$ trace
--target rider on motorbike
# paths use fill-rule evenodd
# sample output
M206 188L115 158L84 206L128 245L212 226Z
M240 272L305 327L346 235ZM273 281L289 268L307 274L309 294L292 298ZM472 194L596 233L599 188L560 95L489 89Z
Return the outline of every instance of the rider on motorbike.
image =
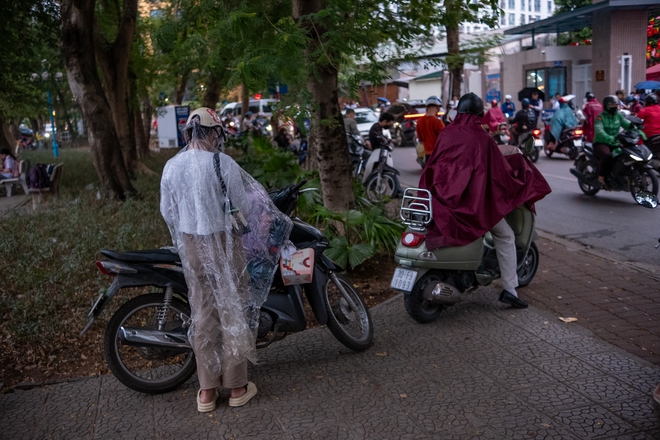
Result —
M612 149L619 147L619 142L616 138L621 127L628 129L632 124L619 111L620 102L616 95L608 95L603 102L604 111L596 118L595 127L595 133L593 147L594 153L599 162L599 175L598 179L601 186L606 187L606 182L605 177L609 175L612 165Z
M550 151L554 150L556 145L560 140L562 131L566 128L573 128L577 126L578 122L573 111L569 106L568 101L561 96L558 100L560 104L559 109L555 111L550 123L551 128L550 133L551 137L548 142L547 147Z
M497 132L499 124L507 122L503 112L498 106L497 100L491 100L491 108L484 116L482 122L483 125L487 125L488 131L492 134Z
M594 128L596 117L603 112L603 108L602 104L598 101L593 93L589 92L586 95L587 102L586 102L584 107L583 112L585 119L583 127L586 142L593 142L594 136Z
M525 202L533 203L550 192L549 186L538 170L520 154L503 156L493 139L481 127L484 108L482 100L473 93L468 93L461 98L457 106L457 117L438 139L434 150L421 176L419 186L430 191L433 202L433 220L429 225L426 241L428 250L442 247L467 245L482 237L490 230L493 235L497 257L500 266L503 289L499 300L516 308L526 308L528 303L519 299L515 289L518 285L515 236L504 217Z
M637 116L644 120L644 133L648 139L647 147L656 155L660 155L660 105L658 105L659 100L656 94L650 93L652 94L647 95L645 101L647 106L639 112Z
M505 101L502 103L501 108L502 111L507 118L511 118L515 115L516 111L516 108L515 104L510 100L512 100L512 96L507 94L506 96L505 94Z
M529 99L525 98L522 101L522 109L517 112L513 120L513 125L511 130L512 138L512 144L517 145L519 141L519 136L532 130L536 126L535 113L531 108Z
M394 117L391 113L385 112L380 115L378 122L374 123L370 129L369 134L369 139L372 149L376 150L387 144L388 140L383 133L383 129L389 129L393 125L394 121Z

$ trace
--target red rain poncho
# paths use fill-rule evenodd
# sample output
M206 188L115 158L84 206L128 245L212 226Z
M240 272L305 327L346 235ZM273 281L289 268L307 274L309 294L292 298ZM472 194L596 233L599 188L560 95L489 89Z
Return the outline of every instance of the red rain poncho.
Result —
M426 241L429 250L441 247L466 245L483 236L503 218L517 207L525 203L534 203L551 192L549 185L532 163L521 154L503 156L495 142L480 125L481 117L467 114L458 114L455 120L439 135L434 151L422 173L419 186L430 191L432 195L433 221L429 226Z
M501 123L506 123L507 121L502 111L499 107L493 107L485 114L482 120L482 124L488 125L490 133L493 133L497 132L498 126Z

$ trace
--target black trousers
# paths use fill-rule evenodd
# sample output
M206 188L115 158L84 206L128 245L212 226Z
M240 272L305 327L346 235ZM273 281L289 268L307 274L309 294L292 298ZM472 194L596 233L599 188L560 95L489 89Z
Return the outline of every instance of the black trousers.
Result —
M596 157L599 161L599 175L604 177L609 175L611 171L613 164L612 153L611 151L613 147L603 143L594 143L593 146L594 153Z

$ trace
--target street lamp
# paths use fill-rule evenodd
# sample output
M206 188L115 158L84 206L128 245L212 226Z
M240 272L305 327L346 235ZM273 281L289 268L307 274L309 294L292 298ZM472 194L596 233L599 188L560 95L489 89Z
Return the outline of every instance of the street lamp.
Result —
M47 85L47 99L49 107L49 111L51 126L51 132L53 140L52 147L54 157L57 158L59 151L59 146L57 140L53 109L50 89L48 80L51 75L48 71L49 64L48 60L44 59L41 61L42 67L42 71L41 75L34 73L31 74L31 81L34 81L40 78ZM61 82L63 75L61 72L57 72L53 75L56 83Z

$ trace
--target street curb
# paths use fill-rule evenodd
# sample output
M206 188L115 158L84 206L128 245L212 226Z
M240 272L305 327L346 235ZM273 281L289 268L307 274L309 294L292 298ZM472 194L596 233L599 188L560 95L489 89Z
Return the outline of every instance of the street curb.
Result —
M605 249L588 246L573 240L537 228L536 231L541 238L560 244L571 250L583 252L593 257L627 267L660 282L660 266L656 265L637 262L626 261L620 257L613 256L611 251Z

